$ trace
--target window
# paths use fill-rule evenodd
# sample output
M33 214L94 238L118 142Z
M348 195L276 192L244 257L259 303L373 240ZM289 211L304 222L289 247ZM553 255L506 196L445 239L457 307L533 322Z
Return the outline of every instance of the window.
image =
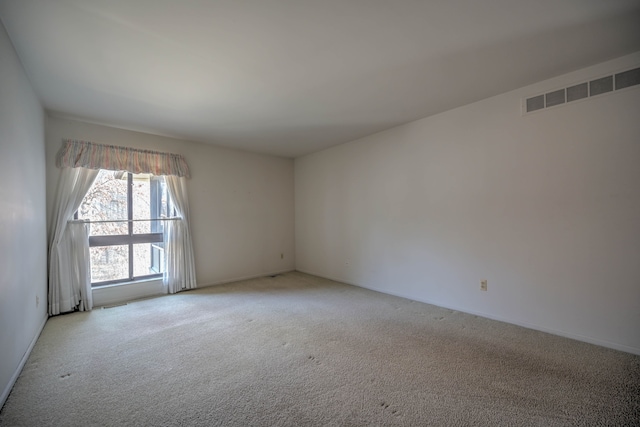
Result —
M164 245L163 241L164 225L160 218L166 218L173 215L173 208L162 176L101 170L92 187L84 198L76 214L78 219L91 221L89 242L92 286L111 284L162 276L164 269Z

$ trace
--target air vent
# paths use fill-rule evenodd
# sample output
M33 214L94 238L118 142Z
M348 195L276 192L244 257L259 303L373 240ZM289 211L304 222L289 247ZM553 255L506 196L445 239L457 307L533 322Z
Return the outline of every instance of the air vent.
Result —
M536 110L543 109L545 106L544 95L541 95L527 99L527 112L535 111Z
M573 86L566 88L567 94L567 102L570 102L585 98L587 98L589 93L588 88L588 83L584 83Z
M548 93L545 96L545 106L548 107L558 105L565 103L565 90L563 89L561 90L560 90Z
M129 305L126 303L119 303L121 304L116 304L104 306L102 306L102 309L109 309L124 306Z
M613 76L609 76L594 80L589 82L589 88L590 96L594 96L608 92L613 91Z
M640 68L635 68L626 71L585 82L543 94L527 98L524 104L525 112L528 113L547 108L569 103L582 99L592 97L638 85L640 85Z
M617 90L636 85L640 84L640 68L636 68L625 72L619 73L615 75L616 89Z

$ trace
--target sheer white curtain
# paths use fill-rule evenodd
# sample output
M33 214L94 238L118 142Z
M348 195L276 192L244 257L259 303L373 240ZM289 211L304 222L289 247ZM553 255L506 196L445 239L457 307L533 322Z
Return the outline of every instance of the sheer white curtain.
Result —
M163 282L167 292L174 293L184 290L195 288L196 284L194 255L189 222L189 209L185 177L165 176L168 192L174 204L179 220L166 221L165 233L164 238L166 262Z
M61 171L56 193L49 244L49 315L54 315L74 310L87 311L93 308L90 278L88 235L88 224L69 223L100 171L78 167L74 168L64 167Z

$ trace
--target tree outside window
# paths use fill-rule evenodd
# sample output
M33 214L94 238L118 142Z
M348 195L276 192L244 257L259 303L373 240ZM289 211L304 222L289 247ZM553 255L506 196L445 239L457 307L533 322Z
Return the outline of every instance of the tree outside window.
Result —
M126 282L161 276L164 271L164 246L163 241L164 223L157 219L169 217L168 213L173 213L163 177L146 174L134 174L101 170L92 187L85 197L77 212L78 219L91 221L89 239L92 286Z

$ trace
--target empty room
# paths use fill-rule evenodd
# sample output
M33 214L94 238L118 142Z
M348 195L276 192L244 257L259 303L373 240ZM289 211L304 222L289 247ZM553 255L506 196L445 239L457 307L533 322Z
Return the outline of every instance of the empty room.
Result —
M640 425L640 3L636 0L478 0L427 1L405 0L0 0L0 426L517 426Z

